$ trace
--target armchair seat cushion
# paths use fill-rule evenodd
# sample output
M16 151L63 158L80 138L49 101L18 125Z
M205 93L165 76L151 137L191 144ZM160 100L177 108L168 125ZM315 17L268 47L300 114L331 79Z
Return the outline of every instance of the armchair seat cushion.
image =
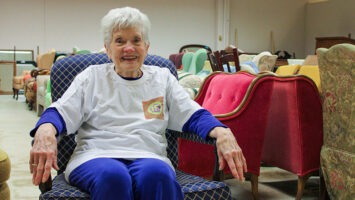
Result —
M213 181L209 181L200 177L192 175L187 174L177 170L176 173L177 179L181 186L181 188L184 193L184 199L219 199L223 200L227 199L231 199L230 190L226 184L222 182ZM60 200L89 200L90 198L89 194L86 193L73 186L69 185L64 178L64 174L62 173L54 178L53 183L53 189L40 195L42 196L38 199L43 200L53 199Z

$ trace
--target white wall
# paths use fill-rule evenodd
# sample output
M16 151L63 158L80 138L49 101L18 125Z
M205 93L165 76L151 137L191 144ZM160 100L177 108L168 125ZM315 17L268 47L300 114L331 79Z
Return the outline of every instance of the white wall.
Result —
M7 49L15 46L19 49L31 49L35 50L38 45L41 53L53 48L62 51L71 51L74 46L95 51L102 48L103 44L99 30L101 18L112 8L126 6L131 6L139 8L149 16L152 22L151 43L150 53L158 54L165 57L172 53L177 52L182 45L192 43L206 44L216 51L218 42L218 24L225 22L216 22L222 17L218 11L217 6L221 0L95 0L0 0L0 49ZM273 32L274 38L275 50L286 50L295 54L297 58L301 58L308 54L314 53L315 42L314 38L322 36L345 36L349 33L354 34L355 24L354 0L332 0L322 3L306 5L308 0L229 0L230 13L229 24L229 44L237 44L239 48L249 52L259 52L271 49L270 33Z
M110 9L125 6L131 6L140 9L149 16L152 24L150 53L157 54L167 57L169 54L177 52L182 45L192 43L199 43L208 45L213 48L216 45L214 39L216 34L215 27L215 0L181 0L177 1L171 0L99 0L63 0L59 1L49 0L0 0L0 26L2 30L0 32L0 49L13 48L14 45L19 49L31 49L35 50L38 45L41 53L53 48L60 51L71 51L75 45L81 49L100 50L103 46L100 31L100 20Z
M329 1L312 4L307 4L306 14L307 18L306 25L306 35L305 42L306 46L305 53L308 54L314 54L315 52L316 41L315 40L316 37L324 37L341 36L346 37L351 33L351 38L355 38L355 0L329 0Z
M271 32L273 33L274 43L274 50L285 50L291 53L295 53L296 57L300 56L300 57L304 56L305 8L306 0L265 0L261 1L241 0L231 0L230 43L235 44L241 49L247 52L251 52L272 51L271 38Z

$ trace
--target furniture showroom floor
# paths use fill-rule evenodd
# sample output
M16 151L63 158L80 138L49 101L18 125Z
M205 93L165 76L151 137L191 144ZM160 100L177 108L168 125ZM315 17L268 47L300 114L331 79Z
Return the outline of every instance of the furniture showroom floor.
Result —
M11 160L11 175L8 184L10 188L12 200L31 200L38 199L40 192L38 187L32 185L31 178L28 165L30 146L32 138L29 136L29 132L34 126L38 119L35 111L30 111L27 106L23 95L19 95L18 101L12 98L12 95L0 95L0 147L7 152ZM274 167L262 167L259 179L259 193L260 199L281 199L286 200L291 199L295 199L297 184L297 176ZM252 199L250 182L248 181L241 183L231 179L226 181L231 188L233 199L241 199L245 200ZM311 200L318 199L319 191L319 178L315 176L308 179L302 199ZM55 174L53 169L53 175Z

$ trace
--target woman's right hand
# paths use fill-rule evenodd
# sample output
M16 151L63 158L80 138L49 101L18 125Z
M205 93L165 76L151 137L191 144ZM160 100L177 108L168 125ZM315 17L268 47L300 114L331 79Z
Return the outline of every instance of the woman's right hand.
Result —
M38 185L42 182L46 182L50 176L52 166L56 170L58 170L57 159L57 148L56 129L53 125L49 123L44 124L40 125L36 132L34 139L34 143L30 152L30 158L29 163L30 171L33 176L32 181L34 185Z

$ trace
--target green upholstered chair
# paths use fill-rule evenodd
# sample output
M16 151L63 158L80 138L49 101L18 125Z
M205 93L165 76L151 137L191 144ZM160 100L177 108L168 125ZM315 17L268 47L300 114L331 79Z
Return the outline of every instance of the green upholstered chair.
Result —
M51 93L51 85L50 81L51 83L50 79L48 80L47 81L47 85L46 85L47 87L45 97L45 108L48 108L52 102Z
M321 166L326 188L331 199L355 199L355 172L354 168L355 164L355 107L354 103L355 89L355 83L354 79L355 73L355 45L347 44L337 44L328 49L322 48L317 49L318 60L321 82L323 106L323 119L324 139L320 157Z
M190 66L188 70L189 73L193 74L197 74L203 69L205 62L207 59L207 50L205 49L198 49L193 55Z
M10 177L11 165L10 160L6 152L1 149L0 150L0 199L3 200L10 200L10 191L8 186L6 182L9 178Z
M182 70L186 72L189 72L190 67L191 63L194 53L192 52L186 52L183 54L182 61Z

